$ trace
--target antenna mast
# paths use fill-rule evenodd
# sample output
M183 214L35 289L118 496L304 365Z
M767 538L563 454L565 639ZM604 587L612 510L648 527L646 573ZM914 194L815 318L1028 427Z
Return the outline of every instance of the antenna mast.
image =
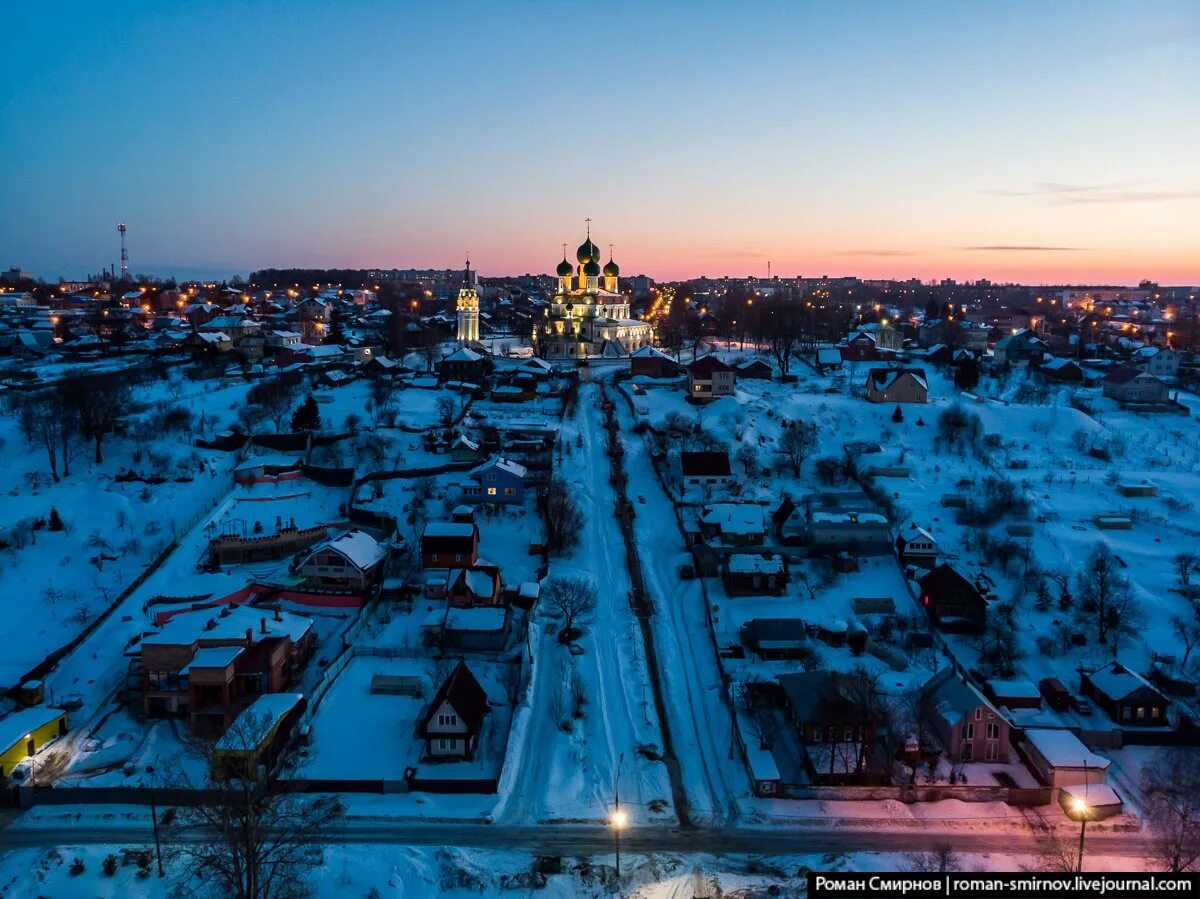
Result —
M128 258L128 253L126 245L126 224L122 222L116 226L120 236L120 251L121 273L122 279L127 278L129 273Z

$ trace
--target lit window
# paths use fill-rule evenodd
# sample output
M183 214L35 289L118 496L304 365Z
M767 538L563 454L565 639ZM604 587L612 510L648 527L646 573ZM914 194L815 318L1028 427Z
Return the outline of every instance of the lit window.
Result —
M495 496L497 493L497 488L493 487L487 487L487 494L490 496Z

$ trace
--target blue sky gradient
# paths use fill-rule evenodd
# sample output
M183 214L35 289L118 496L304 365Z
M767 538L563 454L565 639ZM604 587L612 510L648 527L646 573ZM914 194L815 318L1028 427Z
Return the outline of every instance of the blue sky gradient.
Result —
M764 274L768 258L775 273L1016 279L1020 280L1200 283L1200 6L1197 2L592 4L548 3L191 2L6 4L6 58L0 87L0 265L17 265L49 278L94 272L117 259L116 221L127 221L133 270L209 274L272 266L458 266L466 249L484 274L552 270L564 243L578 244L588 215L598 244L611 243L624 271L667 277Z

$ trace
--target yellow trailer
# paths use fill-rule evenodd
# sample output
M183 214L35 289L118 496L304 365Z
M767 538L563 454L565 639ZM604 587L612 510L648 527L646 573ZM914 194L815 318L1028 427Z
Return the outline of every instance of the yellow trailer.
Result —
M64 710L39 706L14 712L0 720L0 778L8 777L17 765L34 754L48 743L67 732L67 716Z

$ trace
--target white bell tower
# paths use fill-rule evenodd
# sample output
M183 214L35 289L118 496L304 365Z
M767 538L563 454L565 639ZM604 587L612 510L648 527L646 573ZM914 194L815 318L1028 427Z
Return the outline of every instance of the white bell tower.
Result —
M457 338L459 343L464 345L469 342L478 342L480 338L479 327L479 297L471 271L468 255L464 276L464 280L458 294L456 310L457 314Z

